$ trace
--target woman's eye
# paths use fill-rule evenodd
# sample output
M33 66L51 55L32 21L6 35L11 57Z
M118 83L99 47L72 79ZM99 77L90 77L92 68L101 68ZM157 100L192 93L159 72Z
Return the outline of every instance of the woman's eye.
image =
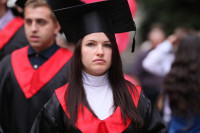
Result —
M94 46L96 44L92 43L88 43L87 46Z
M110 48L112 48L112 45L110 44L106 44L103 46Z

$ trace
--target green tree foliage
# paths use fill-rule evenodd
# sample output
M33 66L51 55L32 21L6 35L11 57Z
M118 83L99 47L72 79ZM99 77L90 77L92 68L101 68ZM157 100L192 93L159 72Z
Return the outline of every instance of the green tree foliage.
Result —
M167 35L172 33L175 28L178 27L182 26L192 28L196 30L200 30L200 7L199 9L200 4L200 0L137 0L137 2L145 13L146 15L143 22L142 22L140 31L141 33L142 39L145 39L150 27L153 23L161 23L164 25L164 29Z

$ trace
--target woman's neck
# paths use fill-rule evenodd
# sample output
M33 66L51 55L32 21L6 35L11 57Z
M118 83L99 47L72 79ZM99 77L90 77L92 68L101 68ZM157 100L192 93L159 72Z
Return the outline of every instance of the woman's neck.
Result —
M83 79L83 83L91 86L102 86L109 83L108 79L108 75L106 72L104 75L98 76L93 76L89 74L88 74L83 71L82 73Z

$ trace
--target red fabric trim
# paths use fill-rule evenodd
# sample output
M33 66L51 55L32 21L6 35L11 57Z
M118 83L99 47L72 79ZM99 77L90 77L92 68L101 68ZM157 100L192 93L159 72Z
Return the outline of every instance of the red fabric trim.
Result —
M134 85L137 85L138 84L135 79L131 76L126 74L124 74L124 78L130 82Z
M78 110L78 118L76 124L77 128L84 133L103 133L107 132L112 133L120 133L122 132L130 125L131 121L128 117L127 123L126 126L123 122L123 119L121 115L121 112L120 107L117 107L117 108L113 114L104 120L101 120L95 117L94 116L84 105L83 108L83 113L81 110L81 104ZM68 84L65 85L55 90L56 95L63 109L69 118L69 115L67 111L66 110L66 106L64 98L65 96L65 92L67 88ZM141 88L138 86L136 86L138 95L136 95L132 94L133 100L135 104L136 108L138 105L139 97L141 92Z
M67 111L66 110L65 97L65 92L68 86L68 83L66 84L63 86L62 86L59 88L55 90L55 93L63 109L69 118L69 115Z
M18 30L22 25L23 27L24 21L21 17L15 17L12 21L3 28L0 32L0 50L2 49L13 36Z
M72 56L72 52L64 48L61 48L54 53L50 59L49 59L37 69L36 70L34 69L29 61L27 54L28 52L28 46L25 47L20 49L19 49L13 52L11 56L11 61L14 73L17 80L26 98L28 99L32 97L34 95L46 84L56 75L59 71L69 60Z

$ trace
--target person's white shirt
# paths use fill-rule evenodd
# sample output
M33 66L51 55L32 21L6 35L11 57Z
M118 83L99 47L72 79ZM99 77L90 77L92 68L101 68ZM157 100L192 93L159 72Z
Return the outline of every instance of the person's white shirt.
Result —
M167 40L157 46L156 48L149 52L149 53L145 58L142 63L142 65L144 68L146 70L157 75L162 77L166 76L166 74L170 71L171 67L172 64L175 58L175 54L173 46L171 42ZM163 120L167 123L169 123L171 119L171 110L169 104L169 100L168 96L165 96L164 99Z
M175 52L174 54L173 46L170 42L166 40L160 44L154 49L148 53L148 54L145 58L142 63L142 65L144 68L146 70L150 72L159 76L160 76L164 77L170 70L170 69L175 57Z

